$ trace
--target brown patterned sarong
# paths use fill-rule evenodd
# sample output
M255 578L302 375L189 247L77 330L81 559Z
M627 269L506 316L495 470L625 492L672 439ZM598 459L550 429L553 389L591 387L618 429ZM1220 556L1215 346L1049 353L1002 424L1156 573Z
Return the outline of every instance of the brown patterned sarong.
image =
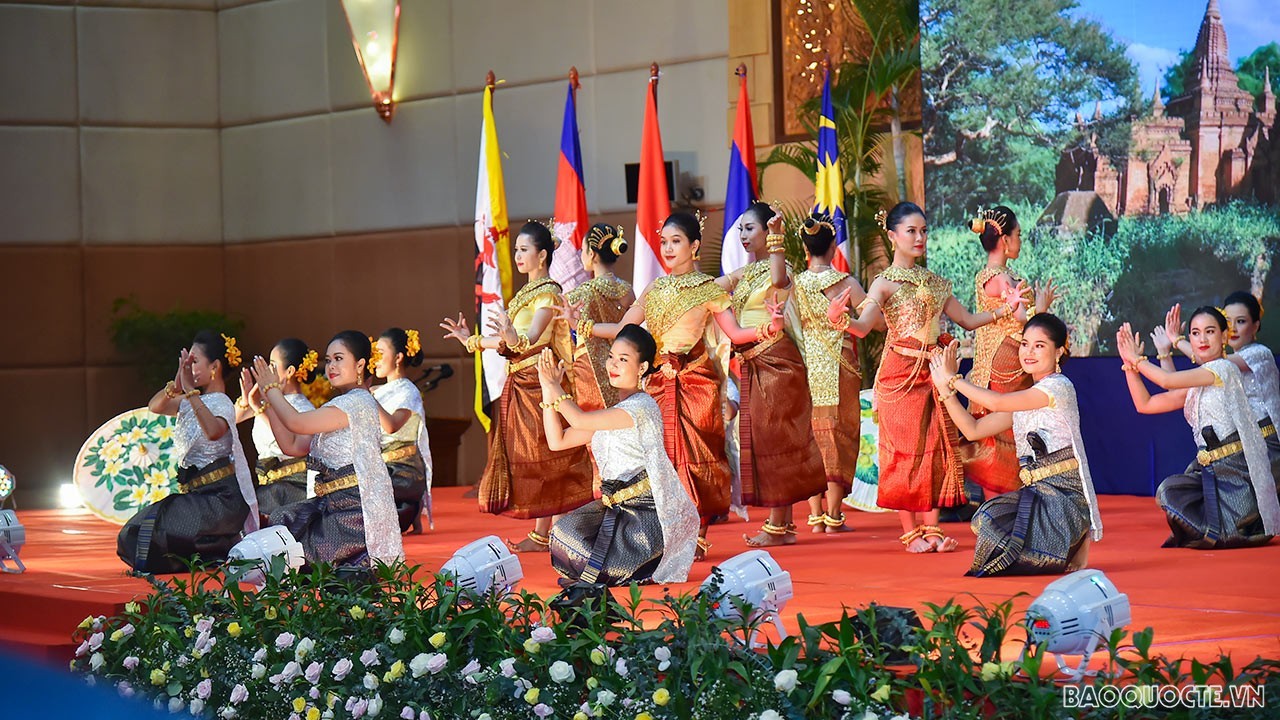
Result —
M589 412L605 409L606 402L593 362L592 356L587 346L578 346L575 350L575 355L571 369L574 389L575 401L582 410ZM616 389L613 394L616 399Z
M840 403L834 406L815 406L812 410L812 423L814 441L819 451L825 472L826 482L839 484L847 489L851 488L855 475L861 440L861 409L859 395L861 388L861 376L855 371L858 366L857 353L851 338L843 343L838 379Z
M700 517L707 518L728 513L730 503L730 472L725 446L726 434L720 392L720 380L704 342L700 341L686 354L665 353L660 361L676 373L674 378L667 378L663 368L648 377L646 389L662 409L666 450L677 472L697 506Z
M962 441L960 448L965 474L991 493L996 495L1014 491L1021 487L1018 477L1019 465L1012 428L994 436L977 441ZM1022 370L1018 359L1019 342L1016 338L1006 336L998 347L991 362L989 389L1001 393L1016 392L1030 388L1033 384L1032 378ZM988 414L988 410L976 403L970 403L970 411L976 419Z
M810 436L812 407L808 389L806 371L798 349L790 337L782 334L775 339L744 348L740 355L743 361L739 418L740 462L744 504L760 507L786 507L824 491L826 486L822 457Z
M545 517L567 512L592 501L592 465L585 446L557 452L549 450L539 402L543 399L535 362L523 362L538 356L544 346L538 346L519 356L510 358L509 373L501 396L489 442L487 463L478 489L480 511L523 519Z
M875 384L879 421L879 458L880 468L877 503L882 508L918 512L964 504L963 471L958 453L958 431L940 402L930 376L926 352L932 349L911 338L902 338L885 347ZM902 348L921 357L908 357L894 349Z

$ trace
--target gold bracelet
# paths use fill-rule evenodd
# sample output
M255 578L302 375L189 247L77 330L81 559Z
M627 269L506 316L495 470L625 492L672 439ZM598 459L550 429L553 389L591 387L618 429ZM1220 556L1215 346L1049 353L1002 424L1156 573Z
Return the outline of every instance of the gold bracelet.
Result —
M846 330L851 323L851 317L849 312L845 311L834 321L829 320L831 328L834 330L842 332Z
M767 249L769 254L785 254L785 248L781 246L771 246Z
M1168 359L1172 358L1173 352L1169 351L1164 353L1159 353L1156 355L1157 359L1162 361Z
M266 411L269 406L269 400L264 400L261 405L254 410L254 415L260 415Z
M763 342L776 336L778 331L773 327L772 321L763 323L756 328L756 342Z
M200 389L192 389L182 394L183 397L188 399L194 396L197 396L201 394Z
M522 334L518 334L518 339L516 343L508 346L509 351L518 354L522 354L528 351L531 345L529 338Z
M952 391L953 395L956 391L956 384L963 376L958 373L951 377L948 381L947 385L948 389Z
M594 325L594 321L587 317L583 317L578 321L577 331L578 343L583 343L587 340L592 338Z
M249 410L249 405L245 396L242 395L240 398L238 398L235 404L237 408L244 410Z
M271 382L262 388L262 392L265 398L267 392L268 392L272 389L277 389L281 388L280 382Z
M177 391L175 383L172 380L167 382L164 391L165 396L170 399L175 399L182 396L181 392Z
M544 410L558 411L558 408L561 402L572 397L570 393L564 393L555 400L550 402L544 402L546 401L539 402L539 407Z
M939 402L942 403L956 396L957 391L953 389L946 394L939 394Z
M473 354L477 352L481 349L480 346L482 340L482 336L478 334L473 334L467 338L464 344L466 350L469 354Z

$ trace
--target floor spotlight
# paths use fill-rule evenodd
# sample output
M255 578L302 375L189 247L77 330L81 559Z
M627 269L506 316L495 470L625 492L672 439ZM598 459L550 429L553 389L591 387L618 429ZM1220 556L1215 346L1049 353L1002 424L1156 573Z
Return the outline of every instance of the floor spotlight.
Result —
M84 503L83 499L77 486L73 483L64 483L59 486L58 504L60 508L67 509L77 509L83 507Z
M1088 662L1100 643L1105 643L1113 630L1126 626L1132 620L1128 595L1119 592L1111 581L1098 569L1084 569L1051 582L1027 610L1028 644L1044 645L1046 651L1054 654L1059 671L1075 683L1085 678ZM1061 655L1080 655L1080 666L1072 668L1062 660Z
M440 574L452 576L447 582L455 583L458 588L478 595L494 592L501 594L508 593L524 575L519 559L511 553L502 539L494 534L472 542L459 549L441 568Z
M782 569L766 550L751 550L733 557L717 566L721 576L719 595L713 604L713 614L717 617L728 619L742 618L741 612L734 598L753 607L749 620L771 620L781 637L786 638L788 634L783 626L780 615L787 602L793 597L793 587L790 573ZM709 593L715 580L715 572L702 583L702 590ZM747 643L754 644L754 632Z
M7 573L20 573L25 572L25 566L18 554L25 543L25 528L19 520L14 510L10 509L0 510L0 571ZM10 562L14 563L11 568Z
M12 498L13 493L16 488L16 480L10 471L7 470L4 466L0 466L0 508L10 503ZM13 501L15 506L16 509L16 501Z
M302 567L305 561L304 549L285 526L275 525L248 534L228 552L228 562L236 564L236 568L228 573L228 578L262 587L265 583L265 574L271 571L273 565L279 565L281 569L294 569Z

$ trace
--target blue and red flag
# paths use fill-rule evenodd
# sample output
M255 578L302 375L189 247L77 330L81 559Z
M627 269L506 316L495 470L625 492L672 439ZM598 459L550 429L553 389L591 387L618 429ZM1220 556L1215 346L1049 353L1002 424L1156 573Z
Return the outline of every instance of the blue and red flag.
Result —
M549 273L567 292L588 279L590 275L582 265L579 253L589 225L582 158L576 114L577 73L575 68L571 73L565 107L558 165L553 230L560 243L552 258Z
M821 113L819 118L817 164L814 213L829 216L835 228L837 251L832 264L835 269L848 272L850 266L848 253L847 236L843 206L844 198L844 185L839 160L839 148L831 96L831 71L829 65L825 71Z
M739 227L741 217L750 205L757 201L758 195L756 161L745 65L740 65L735 73L739 78L740 89L735 120L734 133L731 141L727 188L725 198L723 237L721 256L721 272L727 275L748 264L750 257L741 242Z

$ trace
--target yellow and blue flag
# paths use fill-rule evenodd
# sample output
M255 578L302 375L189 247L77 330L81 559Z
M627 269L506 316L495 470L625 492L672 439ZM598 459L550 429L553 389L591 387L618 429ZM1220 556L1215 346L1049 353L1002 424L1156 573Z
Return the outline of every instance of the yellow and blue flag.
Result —
M844 209L844 186L839 159L839 148L831 96L831 71L828 66L825 71L822 101L818 132L817 169L815 181L815 193L816 201L812 212L830 217L835 230L837 251L833 261L833 268L848 272L849 261Z

